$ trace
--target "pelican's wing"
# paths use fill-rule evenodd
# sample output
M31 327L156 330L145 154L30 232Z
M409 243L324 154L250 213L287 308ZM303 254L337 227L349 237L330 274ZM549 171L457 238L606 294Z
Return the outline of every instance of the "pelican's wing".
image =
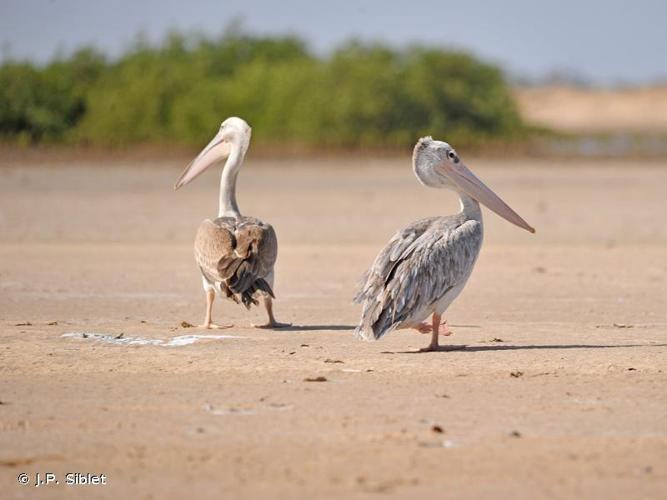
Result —
M204 277L211 283L220 283L220 288L237 301L239 299L248 307L257 301L251 296L260 289L273 297L273 291L265 279L271 274L277 257L277 238L272 227L254 218L246 217L239 219L228 217L220 217L213 221L205 220L199 227L195 241L195 259Z
M472 270L482 238L482 227L480 222L454 217L423 219L398 232L380 253L369 271L355 300L363 304L362 317L356 333L367 339L376 339L399 326L414 314L436 302L459 283L465 281Z

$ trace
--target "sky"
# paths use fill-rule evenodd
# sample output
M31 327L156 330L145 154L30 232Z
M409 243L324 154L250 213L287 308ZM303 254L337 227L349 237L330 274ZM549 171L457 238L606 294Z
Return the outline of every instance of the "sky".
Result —
M218 35L226 27L240 19L245 30L257 34L296 34L302 36L318 54L325 54L341 42L352 37L372 41L383 41L398 47L411 42L467 50L489 61L501 64L513 78L538 80L551 73L570 74L600 85L643 84L667 81L667 0L561 0L557 1L523 0L392 1L370 0L344 1L290 0L275 1L259 0L0 0L0 59L28 59L42 63L58 52L66 54L85 44L96 46L112 56L118 56L141 32L153 41L159 41L170 30Z

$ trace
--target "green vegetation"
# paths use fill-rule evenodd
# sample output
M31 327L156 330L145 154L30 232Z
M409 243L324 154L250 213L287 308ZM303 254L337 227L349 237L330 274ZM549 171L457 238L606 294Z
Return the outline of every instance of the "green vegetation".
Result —
M8 62L0 67L0 138L21 143L54 142L111 146L163 142L200 145L207 141L225 117L236 115L245 118L253 128L254 142L269 146L280 143L298 146L361 147L409 147L419 136L428 134L446 139L458 145L522 138L526 132L500 70L464 53L421 47L396 50L378 44L348 43L326 57L315 57L300 39L293 37L258 37L229 32L219 39L187 38L173 33L158 48L139 42L119 60L111 61L93 49L84 49L40 68L24 63Z

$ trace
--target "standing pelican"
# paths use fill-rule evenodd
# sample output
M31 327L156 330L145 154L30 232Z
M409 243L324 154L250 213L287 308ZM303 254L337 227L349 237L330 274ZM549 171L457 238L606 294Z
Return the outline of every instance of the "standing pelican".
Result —
M260 326L277 328L290 325L277 322L273 314L273 297L274 266L277 256L277 240L273 227L255 218L241 215L236 200L236 180L250 142L251 128L242 118L230 117L223 122L216 136L185 169L175 185L175 190L189 183L208 168L226 160L221 176L218 217L214 220L206 219L200 225L196 234L194 250L195 260L201 271L204 290L206 294L206 314L202 328L227 328L234 325L218 325L213 323L211 317L213 301L217 292L237 303L242 302L248 309L252 305L258 305L258 297L262 298L268 314L268 323Z
M377 339L396 328L414 328L423 333L432 332L431 343L424 351L438 350L438 334L451 335L445 323L441 325L441 316L463 289L471 273L480 250L483 238L482 212L479 203L483 204L510 222L532 233L536 231L494 193L461 162L455 150L447 143L424 137L419 140L413 151L413 169L419 181L428 187L453 189L459 195L461 211L453 216L423 218L397 232L379 254L366 275L355 301L363 304L362 316L355 333L367 340ZM431 325L423 321L432 314Z

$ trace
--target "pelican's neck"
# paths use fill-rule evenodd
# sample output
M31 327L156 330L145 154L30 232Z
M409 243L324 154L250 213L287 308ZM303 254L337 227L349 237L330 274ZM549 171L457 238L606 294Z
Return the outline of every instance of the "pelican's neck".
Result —
M240 213L236 198L236 185L237 177L245 155L246 149L243 144L239 144L233 143L231 149L230 154L226 162L221 176L219 202L219 217L229 217L240 218Z
M463 192L457 191L459 198L461 208L461 212L467 220L475 220L482 223L482 213L480 205L475 199L469 196Z

